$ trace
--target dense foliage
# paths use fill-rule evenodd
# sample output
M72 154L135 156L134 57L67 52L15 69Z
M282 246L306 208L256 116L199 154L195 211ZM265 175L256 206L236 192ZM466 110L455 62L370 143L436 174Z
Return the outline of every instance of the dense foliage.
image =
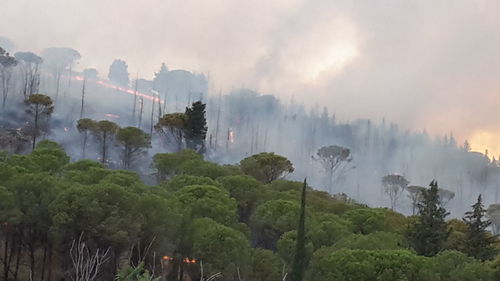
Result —
M457 220L445 221L446 212L439 202L437 184L433 183L430 189L424 189L417 216L407 217L388 209L369 208L346 197L335 197L308 187L299 182L281 180L267 181L243 174L239 167L218 165L207 161L192 150L156 155L152 165L157 170L159 183L155 185L146 185L135 172L109 169L97 162L89 160L72 162L60 146L52 141L41 141L30 155L21 155L2 153L0 157L0 250L2 280L29 280L57 280L77 276L75 257L98 261L96 280L111 280L116 275L119 280L177 280L187 275L194 280L216 276L221 280L266 280L301 279L300 269L306 265L303 280L320 281L325 280L454 280L496 280L500 274L500 257L496 257L497 239L483 231L489 222L475 217L484 214L480 200L466 216L466 223ZM482 252L471 252L471 244L484 246ZM102 125L101 132L114 131L116 127ZM124 134L133 130L125 128Z

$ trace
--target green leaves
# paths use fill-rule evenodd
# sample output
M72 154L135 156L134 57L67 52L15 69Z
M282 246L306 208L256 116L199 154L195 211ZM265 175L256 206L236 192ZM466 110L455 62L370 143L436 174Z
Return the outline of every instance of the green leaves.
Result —
M269 183L284 176L289 173L292 173L294 170L292 163L286 158L282 156L271 153L263 152L241 160L240 165L243 172L248 175L252 176L258 180L265 183Z
M439 198L437 182L432 181L429 189L422 191L422 200L420 204L418 204L419 214L416 221L412 224L410 226L407 233L407 238L411 246L419 255L430 256L435 255L444 249L445 243L449 235L448 227L445 221L445 217L449 214L441 205Z
M175 193L176 198L187 208L191 209L191 218L199 218L208 217L222 224L229 225L236 223L237 216L236 213L236 202L234 199L230 198L228 192L215 186L205 185L193 185L189 186L186 186Z

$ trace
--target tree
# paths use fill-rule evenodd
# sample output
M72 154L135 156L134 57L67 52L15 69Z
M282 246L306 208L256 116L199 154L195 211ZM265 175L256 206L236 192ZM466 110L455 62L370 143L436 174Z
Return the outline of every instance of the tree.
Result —
M239 220L244 223L248 223L251 215L256 206L257 202L262 196L263 191L262 184L258 181L252 177L244 175L237 175L233 176L229 176L218 178L217 181L221 183L224 188L229 191L231 197L237 201L238 207Z
M330 195L332 192L332 186L335 175L339 175L343 173L347 167L347 164L351 162L352 158L349 149L341 146L333 145L321 147L317 152L318 158L313 158L319 160L324 169L327 176L328 182L328 188Z
M32 114L33 118L32 129L32 149L34 149L36 144L36 139L40 132L40 127L39 129L40 122L43 117L49 117L53 112L54 108L52 99L48 96L40 94L35 94L28 97L25 102L28 106L27 111Z
M101 163L105 164L107 159L107 152L109 144L110 139L114 138L119 129L119 126L113 122L107 120L103 120L98 122L95 126L92 127L93 132L96 136L101 145Z
M148 149L151 145L151 140L150 136L141 130L135 127L126 127L118 130L117 137L117 141L122 145L123 149L123 162L126 169L130 168L131 165L135 159L134 158L139 154L144 152L147 147Z
M240 166L243 172L248 175L252 176L258 180L265 183L269 183L277 179L282 178L287 174L293 172L294 168L291 162L286 158L280 155L275 154L272 152L263 152L244 159L240 161Z
M93 68L87 68L83 70L83 74L86 79L90 80L94 80L98 79L98 73L97 69Z
M82 118L84 119L79 119L77 123L77 129L83 137L82 150L82 158L85 158L86 147L88 139L89 133L90 132L94 131L97 124L94 120L87 118Z
M390 174L392 175L387 175L382 178L382 185L383 183L385 193L389 196L390 200L391 208L393 210L396 208L397 202L400 196L404 191L408 185L409 181L404 178L403 176L396 174Z
M250 261L250 257L251 249L248 241L243 233L224 225L220 224L209 218L200 218L193 221L192 232L192 247L193 255L203 262L204 270L209 275L218 272L222 272L222 275L226 277L225 280L237 280L235 276L241 275L239 268L247 265Z
M438 185L436 181L432 181L429 188L422 192L422 200L418 205L419 212L416 221L411 224L406 234L409 243L416 252L417 254L425 256L433 256L444 250L444 245L450 233L444 218L450 214L441 206L438 194Z
M277 280L281 280L282 275L281 270L282 264L280 258L272 251L260 248L253 248L251 257L252 259L252 269L250 276L252 279L250 280L260 281Z
M455 197L455 193L452 191L440 188L438 192L438 195L440 199L440 203L443 205L445 205L451 200Z
M291 277L291 281L302 281L304 276L304 272L307 266L306 247L305 213L306 211L306 193L307 183L305 178L304 183L302 190L301 203L300 214L297 231L296 247L292 267Z
M492 223L492 230L493 234L497 235L500 234L500 204L491 204L488 208L486 213L488 217Z
M127 63L123 60L117 59L115 59L111 65L110 65L108 77L111 82L117 85L124 87L128 87L129 83L129 76L128 67Z
M375 251L359 250L349 250L345 249L337 251L331 248L322 248L314 253L312 261L311 276L310 280L319 281L344 280L351 280L355 281L370 280L396 281L405 280L445 280L441 279L427 278L423 271L428 267L428 262L426 258L417 256L409 251L405 250L379 250Z
M2 84L2 108L4 108L6 103L7 98L9 91L10 82L12 74L12 71L13 67L17 65L17 60L13 57L5 50L1 47L0 48L0 76Z
M70 250L71 261L73 265L73 271L70 275L71 280L76 281L92 281L97 280L102 270L103 265L108 261L109 257L109 253L110 247L105 252L98 249L94 251L91 251L86 243L82 241L82 235L80 235L79 241L73 240Z
M160 94L162 93L166 93L167 90L169 85L168 80L169 72L168 68L165 63L162 63L161 67L159 71L155 73L155 76L153 80L154 82L155 88Z
M60 85L60 79L63 72L69 70L68 81L71 81L72 77L72 67L75 61L81 58L80 53L74 49L61 47L52 47L43 50L41 54L45 62L50 70L55 81L55 85L56 89L55 94L55 99L57 99L59 91Z
M496 242L496 237L490 235L486 229L491 225L491 220L484 220L484 216L486 212L483 206L481 194L479 195L476 203L472 207L472 211L465 212L465 216L463 219L467 226L467 230L466 234L467 238L465 241L465 252L470 256L483 261L493 259L497 252L494 245Z
M186 114L186 124L184 133L186 141L187 147L195 150L200 153L204 153L205 149L205 142L207 130L208 130L207 125L206 116L205 118L206 110L205 112L206 105L200 101L193 102L191 107L186 107L185 116Z
M237 218L236 212L237 209L235 200L229 196L228 192L216 186L204 185L191 185L189 186L185 186L175 193L176 197L185 207L190 209L191 213L191 218L195 218L208 217L224 225L231 225L235 223Z
M297 228L297 224L300 214L300 206L296 202L278 199L280 200L269 200L257 207L251 218L251 222L253 234L253 238L257 246L272 250L276 250L276 244L279 238L286 232L298 229Z
M158 121L154 128L160 134L166 138L167 143L173 144L177 152L181 151L183 146L184 133L187 127L187 115L184 113L172 113L163 115Z
M417 210L418 203L420 202L422 197L422 193L425 189L425 187L417 186L407 186L405 190L409 193L408 196L410 199L412 203L412 215L416 215L415 214Z
M43 59L37 55L31 52L17 52L14 56L20 63L22 67L23 77L23 87L22 91L23 93L24 99L33 94L38 92L40 80L39 66L43 61Z
M194 150L190 149L186 149L179 152L173 153L163 153L155 154L153 158L153 165L156 170L156 175L159 182L163 181L175 174L179 173L183 165L188 162L192 160L202 160L203 158L201 155L197 154Z

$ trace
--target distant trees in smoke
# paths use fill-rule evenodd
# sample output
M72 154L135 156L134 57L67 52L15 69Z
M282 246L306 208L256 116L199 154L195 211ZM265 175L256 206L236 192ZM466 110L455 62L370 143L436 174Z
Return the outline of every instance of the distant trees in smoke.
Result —
M130 81L128 67L127 63L123 60L119 59L115 59L111 65L110 66L108 76L109 80L113 83L119 86L126 87L128 87Z
M0 78L2 89L1 87L2 93L2 108L4 108L6 103L9 92L9 88L13 69L18 63L16 59L0 46Z
M15 58L20 62L23 80L22 92L25 99L29 96L33 94L38 93L39 89L40 81L40 66L44 60L41 57L31 52L15 52Z
M48 122L43 121L35 141L47 137L60 141L74 158L86 157L102 159L102 151L95 151L102 145L89 128L77 128L78 119L105 120L112 121L122 128L130 126L140 127L151 139L151 147L145 148L150 159L152 153L194 148L208 159L221 163L233 163L259 153L272 151L296 163L290 178L302 178L307 175L311 184L333 193L345 193L354 198L367 203L391 206L392 199L379 193L381 177L395 171L403 175L414 186L435 178L454 195L442 194L452 210L466 205L471 190L481 190L488 205L496 201L495 187L500 175L500 165L496 159L486 157L483 153L471 152L468 142L459 147L452 133L442 137L431 138L425 131L413 132L402 130L395 124L362 119L343 121L320 106L309 108L293 99L286 100L247 89L233 89L227 94L207 94L208 84L206 75L171 68L163 63L151 80L135 76L136 83L130 81L126 62L114 63L119 74L108 77L125 90L121 91L106 86L107 82L99 80L95 69L89 68L77 73L73 69L80 56L78 51L68 48L48 48L39 55L23 51L13 55L18 64L13 66L5 108L0 113L0 146L11 151L26 151L32 142L33 115L27 113L28 104L24 102L30 95L42 93L52 98L55 108ZM106 152L107 163L121 162L116 166L124 167L124 154L115 138ZM402 194L396 202L398 210L411 213L414 208L413 200ZM149 161L131 161L131 170L140 166L144 173L149 172ZM418 197L418 192L411 193L408 187L405 194ZM56 100L63 92L67 94L67 98ZM193 106L193 102L198 100L202 103ZM86 145L80 145L86 137Z
M67 72L68 80L68 89L71 85L73 67L74 63L82 57L78 51L71 48L61 47L51 47L43 50L41 54L44 60L45 64L51 73L54 81L55 89L55 100L59 99L58 98L60 87L61 82L61 78L64 72Z

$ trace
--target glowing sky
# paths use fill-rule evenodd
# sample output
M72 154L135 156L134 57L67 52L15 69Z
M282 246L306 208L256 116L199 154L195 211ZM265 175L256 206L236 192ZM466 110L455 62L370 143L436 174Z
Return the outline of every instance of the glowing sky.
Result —
M403 1L399 0L360 1L352 0L251 0L197 0L0 0L0 34L14 41L18 50L40 51L46 47L55 46L74 47L83 55L79 67L96 67L104 78L113 59L120 58L128 62L130 72L149 78L159 69L161 62L166 62L170 68L182 68L210 74L212 90L218 91L243 86L278 95L286 100L293 97L310 105L328 106L342 120L360 117L391 120L409 128L443 134L452 131L461 143L467 137L475 150L484 151L487 147L495 156L500 153L500 51L500 0Z

